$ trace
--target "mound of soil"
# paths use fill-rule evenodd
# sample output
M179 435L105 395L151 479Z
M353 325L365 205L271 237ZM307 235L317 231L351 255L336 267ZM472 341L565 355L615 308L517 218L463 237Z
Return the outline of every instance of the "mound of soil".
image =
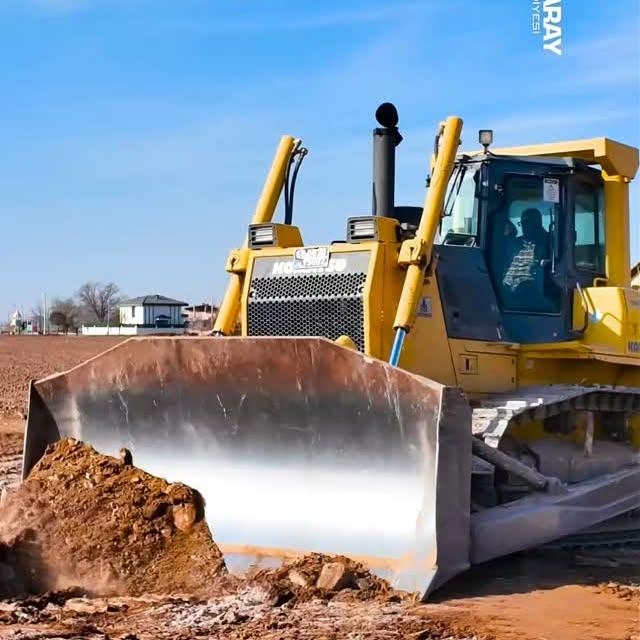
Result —
M342 601L349 600L377 600L395 602L412 599L411 594L394 590L387 581L372 574L364 565L344 556L338 556L312 553L276 568L262 569L254 569L247 577L249 583L259 586L267 591L271 604L277 606L287 603L305 602L313 599Z
M0 514L0 595L9 596L21 592L41 593L46 590L75 586L84 587L95 594L127 594L180 592L201 593L226 573L222 555L212 538L204 517L204 501L199 493L183 484L170 484L118 459L97 453L92 447L68 438L50 446L24 483L7 498Z

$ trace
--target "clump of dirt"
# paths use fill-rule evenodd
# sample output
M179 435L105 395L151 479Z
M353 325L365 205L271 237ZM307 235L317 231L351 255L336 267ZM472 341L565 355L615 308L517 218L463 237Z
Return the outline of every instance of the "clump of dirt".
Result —
M87 591L76 587L54 592L49 592L39 595L26 596L18 600L0 602L0 626L23 623L36 624L51 621L53 617L53 612L60 609L68 601L86 600Z
M630 601L640 601L640 584L622 584L615 582L609 582L598 585L603 592L612 594L622 599Z
M393 589L387 581L374 575L362 564L344 556L327 555L318 553L312 553L276 568L261 569L256 567L247 576L248 581L265 589L269 595L269 599L272 605L277 606L287 603L305 602L313 599L345 601L354 601L377 600L389 602L398 602L413 599L413 595Z
M173 484L144 472L126 461L99 454L91 447L70 438L51 445L25 481L6 501L0 522L0 595L10 596L20 592L40 593L47 590L79 585L88 588L94 594L127 594L181 592L202 593L227 573L224 562L204 519L204 501L198 492L182 484Z
M22 458L23 435L20 433L4 433L0 431L0 493L6 488L19 484Z

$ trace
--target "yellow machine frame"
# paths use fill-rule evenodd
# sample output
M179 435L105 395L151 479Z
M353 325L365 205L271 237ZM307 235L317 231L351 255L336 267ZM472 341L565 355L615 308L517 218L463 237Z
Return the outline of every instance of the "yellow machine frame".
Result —
M440 153L432 162L433 173L419 228L414 238L399 243L396 232L397 220L378 217L378 240L330 245L332 254L368 251L371 257L364 298L365 353L386 360L392 347L394 330L410 331L399 363L401 367L445 384L461 386L470 396L510 391L518 387L556 383L640 385L640 292L630 288L628 225L629 221L628 186L638 170L638 149L604 138L495 149L492 154L525 157L572 157L600 166L605 187L606 235L606 280L597 279L592 286L574 294L574 327L581 327L586 313L589 321L581 339L544 344L526 345L501 341L489 342L448 338L435 273L437 266L431 259L431 250L439 223L443 200L459 141L462 123L459 118L451 117L440 127ZM246 304L253 261L259 256L292 256L296 247L303 246L301 234L295 226L287 232L279 226L277 246L253 250L243 247L232 251L225 267L232 277L215 326L215 332L228 335L233 332L239 318L246 336ZM286 168L299 141L284 135L278 148L252 223L270 223L284 183ZM420 301L429 305L429 314L415 314ZM640 430L635 428L634 442L640 447ZM348 338L342 337L341 344L349 344Z

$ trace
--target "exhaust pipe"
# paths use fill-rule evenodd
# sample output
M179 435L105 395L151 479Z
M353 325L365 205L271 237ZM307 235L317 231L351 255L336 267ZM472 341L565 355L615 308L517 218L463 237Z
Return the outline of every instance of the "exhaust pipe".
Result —
M378 107L375 115L376 119L381 126L373 129L373 178L372 215L377 216L394 217L395 197L395 148L403 139L398 130L398 114L395 106L391 103L385 102Z

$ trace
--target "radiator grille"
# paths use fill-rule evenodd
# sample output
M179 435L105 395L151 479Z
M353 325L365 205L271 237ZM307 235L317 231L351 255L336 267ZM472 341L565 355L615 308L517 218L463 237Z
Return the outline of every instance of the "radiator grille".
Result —
M366 277L365 271L346 273L325 273L254 276L251 283L247 309L248 335L279 336L312 336L325 337L333 340L344 334L352 338L360 351L364 351L364 327L363 294Z

